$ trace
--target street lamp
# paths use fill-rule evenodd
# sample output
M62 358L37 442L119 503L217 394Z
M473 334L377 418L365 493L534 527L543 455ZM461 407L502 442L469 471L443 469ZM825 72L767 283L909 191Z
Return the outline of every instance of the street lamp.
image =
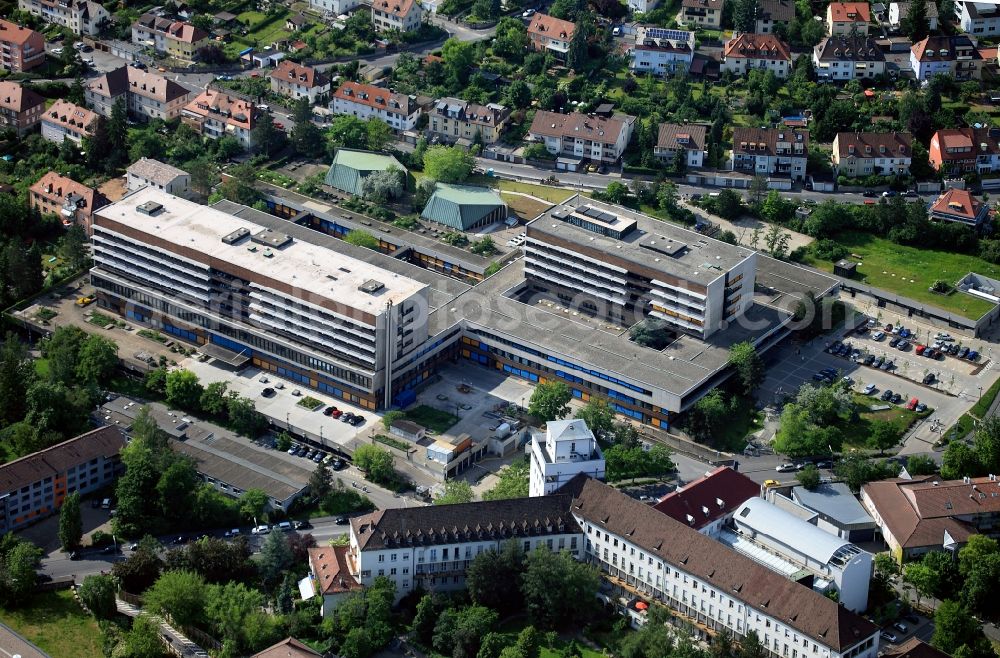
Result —
M983 387L980 385L979 387L978 385L979 397L978 399L981 400L982 392Z

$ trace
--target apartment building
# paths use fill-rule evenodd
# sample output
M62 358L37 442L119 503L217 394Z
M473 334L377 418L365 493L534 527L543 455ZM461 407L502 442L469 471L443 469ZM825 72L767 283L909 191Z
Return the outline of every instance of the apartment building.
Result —
M531 47L537 52L550 52L559 59L564 59L568 51L576 27L573 22L560 19L541 13L535 13L527 29L527 33Z
M896 30L900 30L908 15L911 6L911 2L893 2L889 4L888 18L891 29ZM933 32L937 30L939 25L938 18L938 11L936 3L932 1L926 1L926 14L929 30Z
M582 419L548 421L544 432L531 432L529 496L533 497L550 495L581 473L600 480L604 480L606 467L604 456L593 433Z
M26 72L45 63L45 40L43 34L10 21L0 19L0 68L15 73Z
M370 410L382 405L387 362L404 360L427 340L427 325L415 322L416 309L427 309L428 287L418 281L323 246L338 241L307 229L297 233L309 239L292 238L285 230L286 221L236 205L240 212L249 212L254 221L173 196L147 186L94 214L94 268L90 274L101 306L139 323L200 345L201 350L236 367L250 364Z
M532 288L572 299L596 316L628 325L649 316L668 324L672 330L704 339L719 331L727 321L739 316L752 304L757 256L750 250L715 241L702 243L699 234L638 215L625 216L614 206L594 201L554 207L527 225L524 268L526 280Z
M154 159L144 157L130 165L126 170L127 187L129 191L135 191L145 186L149 186L183 198L190 198L192 192L190 186L190 174L180 169Z
M1000 171L1000 128L986 127L977 128L971 127L952 129L940 129L932 136L928 150L929 162L934 169L947 175L961 176L967 173L992 173Z
M953 222L975 227L979 226L989 218L990 208L988 204L977 198L968 191L949 187L931 206L929 210L930 219L938 221Z
M23 135L34 128L40 122L45 106L45 99L36 92L15 82L0 81L0 126L15 130L19 136Z
M74 223L81 224L90 236L92 229L93 213L108 202L104 195L94 189L53 172L49 172L29 188L29 206L44 214L50 214L58 216L66 227Z
M910 172L911 158L912 136L907 133L892 132L876 133L857 133L843 132L836 135L833 142L833 152L832 157L836 173L851 178L862 178L873 175L884 176L908 176Z
M632 13L645 13L650 11L659 5L659 0L628 0L627 4Z
M394 582L398 599L417 589L433 591L464 589L466 570L476 556L488 551L502 551L507 541L517 541L527 553L543 545L553 551L567 551L578 559L582 558L583 537L580 528L570 512L571 496L556 493L550 496L438 506L385 509L351 519L350 550L347 557L350 574L363 586L369 586L376 577L385 577Z
M85 495L110 485L123 470L119 455L126 442L117 427L102 427L0 466L0 533L11 532L57 512L68 495L75 493Z
M729 525L738 508L749 499L760 496L761 486L729 466L721 466L699 478L676 489L659 500L652 508L710 537L718 539L724 527Z
M791 0L759 0L758 5L755 27L756 34L770 34L774 32L775 26L780 25L786 25L795 18L795 3Z
M61 144L65 139L69 139L79 145L85 137L91 137L94 123L98 117L96 113L67 101L59 99L43 113L41 124L41 134L46 140Z
M682 0L680 23L685 25L702 27L712 29L719 29L721 25L721 19L725 0Z
M270 75L271 90L280 95L293 99L307 97L312 105L325 103L330 94L331 84L329 77L312 67L298 64L286 59L280 62Z
M838 35L824 38L822 42L814 47L812 57L818 81L844 81L856 79L874 78L883 75L886 69L885 57L875 40L864 36L855 36Z
M209 43L211 38L208 32L189 23L160 16L154 13L147 13L140 16L132 26L132 43L147 48L151 48L159 55L186 62L194 61L196 52Z
M479 135L481 142L485 145L493 144L498 140L505 127L510 115L510 110L502 105L491 103L484 106L455 98L445 97L437 100L429 116L428 135L444 141L470 144Z
M686 73L689 69L693 60L695 47L695 32L655 27L639 26L636 31L634 42L626 46L625 52L629 62L629 68L633 71L661 76L669 74Z
M659 125L657 141L654 147L654 156L662 162L669 164L675 163L678 152L683 153L683 160L686 166L692 168L699 168L703 166L705 156L707 152L707 126L699 124L676 124L664 123Z
M349 546L334 545L308 548L311 582L314 592L324 598L320 614L324 617L329 617L340 603L353 593L362 589L361 585L354 576L350 573L348 561Z
M601 594L631 617L641 619L643 614L618 602L618 597L663 605L702 638L727 630L737 641L753 630L772 656L839 658L876 658L879 628L864 618L815 591L765 567L717 541L596 480L580 477L565 488L573 497L571 512L583 531L586 560L598 566L609 589Z
M870 9L868 2L833 2L827 7L826 15L827 36L857 34L866 37L871 18Z
M822 596L836 594L838 602L847 609L859 613L867 611L870 579L872 572L872 555L852 543L823 531L809 521L758 496L746 500L734 513L732 527L723 531L719 539L735 551L753 560L765 555L770 559L759 560L769 568L787 577L800 577L803 572L812 576L811 587Z
M927 80L938 74L950 75L960 81L981 79L983 61L975 43L967 35L954 35L950 36L931 36L911 46L910 59L911 66L917 80Z
M792 58L788 45L772 34L759 34L741 33L730 40L724 45L722 62L720 68L721 72L728 72L738 76L747 74L752 70L772 71L778 79L787 78L791 71Z
M87 103L94 111L103 116L110 117L115 102L119 99L124 99L129 115L134 119L145 121L152 119L170 120L179 116L191 93L182 85L159 74L130 66L123 66L88 82L85 91Z
M252 102L231 96L224 92L213 89L207 89L183 107L180 114L182 122L190 126L203 135L212 139L218 139L227 134L237 139L243 148L248 150L252 148L252 132L255 125L255 108Z
M809 134L808 130L787 128L760 129L756 128L735 128L733 135L733 149L732 170L749 174L774 177L789 177L793 180L803 180L806 174Z
M973 533L996 534L1000 518L1000 484L995 475L957 480L941 480L933 476L919 476L909 480L894 479L869 483L862 486L860 497L862 504L875 520L891 554L901 563L909 559L918 558L926 552L944 550L945 543L962 546Z
M310 6L320 13L330 16L338 16L347 14L362 5L361 0L310 0Z
M978 36L991 36L1000 34L1000 10L995 3L967 1L956 3L956 10L961 28L966 33Z
M529 129L529 138L544 144L548 152L557 155L591 159L595 162L614 163L620 159L629 142L635 125L636 117L622 114L607 116L574 112L567 114L538 110Z
M112 19L110 13L100 4L91 0L18 0L19 9L37 16L45 22L56 24L67 28L75 34L83 36L97 36L106 23Z
M384 122L395 131L400 132L414 129L421 114L421 109L415 96L408 96L374 85L347 81L341 84L334 93L331 108L334 114L354 116L364 120L374 117ZM489 127L495 129L496 124L490 111L482 108ZM491 138L494 142L497 134L491 134ZM487 132L495 133L495 130Z
M373 25L376 31L397 30L404 33L419 30L421 23L423 10L418 0L373 0L371 4Z

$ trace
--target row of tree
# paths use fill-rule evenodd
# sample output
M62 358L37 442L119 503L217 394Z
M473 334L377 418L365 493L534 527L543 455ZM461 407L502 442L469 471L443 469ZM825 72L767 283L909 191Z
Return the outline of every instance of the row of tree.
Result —
M213 419L225 424L240 435L256 438L266 431L268 424L266 417L257 411L253 400L228 389L228 383L224 381L212 382L203 386L195 372L184 369L168 370L162 366L148 372L145 377L145 385L148 390L156 394L164 396L167 403L172 406L191 413L204 413Z

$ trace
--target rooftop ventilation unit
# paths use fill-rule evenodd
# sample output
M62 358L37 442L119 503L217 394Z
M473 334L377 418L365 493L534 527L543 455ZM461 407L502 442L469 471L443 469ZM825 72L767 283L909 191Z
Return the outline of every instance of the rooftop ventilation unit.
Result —
M250 234L249 228L244 227L236 230L222 237L222 242L228 245L233 245L238 243Z
M147 201L137 207L137 212L151 217L156 216L163 211L164 207L162 204L154 201Z
M386 285L378 280L368 279L358 287L359 291L373 295L382 290Z
M252 241L256 243L277 249L279 249L291 243L292 239L289 235L268 229L265 229L252 236Z

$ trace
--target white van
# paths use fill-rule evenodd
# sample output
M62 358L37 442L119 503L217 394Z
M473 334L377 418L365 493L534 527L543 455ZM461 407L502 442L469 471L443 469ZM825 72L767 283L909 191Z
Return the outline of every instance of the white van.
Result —
M269 534L271 529L269 525L265 524L264 525L260 525L253 528L251 532L255 535L264 535Z
M293 530L293 527L291 523L287 521L283 521L276 525L277 529L283 532L289 532Z

